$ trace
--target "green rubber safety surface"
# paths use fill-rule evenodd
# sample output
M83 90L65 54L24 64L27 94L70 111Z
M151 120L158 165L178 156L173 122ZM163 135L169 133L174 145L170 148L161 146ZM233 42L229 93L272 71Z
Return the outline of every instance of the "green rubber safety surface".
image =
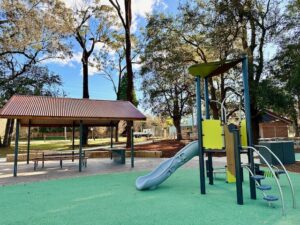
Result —
M136 172L99 175L73 178L0 187L0 225L7 225L136 225L192 225L204 224L232 225L241 224L245 225L270 224L299 224L300 218L299 208L293 210L288 184L286 178L279 178L283 183L283 190L285 194L287 213L286 217L281 216L280 201L275 202L271 208L262 198L261 193L257 190L258 200L250 200L248 181L244 182L244 206L236 205L235 184L226 184L220 174L213 185L207 185L207 195L199 195L199 172L194 169L180 169L156 190L140 192L135 189L134 182L137 177L146 173ZM298 202L300 203L300 175L291 174L295 187ZM276 194L276 185L270 194Z

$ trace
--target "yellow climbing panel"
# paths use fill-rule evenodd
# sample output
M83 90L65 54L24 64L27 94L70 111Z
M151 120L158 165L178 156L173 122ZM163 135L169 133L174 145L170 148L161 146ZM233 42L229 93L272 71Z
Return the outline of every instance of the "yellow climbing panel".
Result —
M248 146L247 134L246 121L247 120L242 120L241 123L240 131L241 139L241 145L244 146Z
M203 142L203 146L205 149L209 149L220 150L224 148L223 128L223 127L221 124L220 120L205 120L202 122Z

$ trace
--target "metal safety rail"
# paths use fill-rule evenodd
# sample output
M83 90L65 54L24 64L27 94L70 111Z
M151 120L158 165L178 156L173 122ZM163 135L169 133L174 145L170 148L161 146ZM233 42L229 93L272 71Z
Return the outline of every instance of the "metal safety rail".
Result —
M296 208L296 201L294 188L292 182L288 173L285 167L281 161L276 155L277 154L273 153L271 149L266 146L262 145L255 145L255 147L263 148L267 150L276 160L280 165L284 171L284 172L286 175L288 179L288 180L291 190L293 202L293 208Z
M260 157L266 164L270 170L276 182L280 195L281 202L282 208L282 215L286 215L285 208L284 199L282 189L279 181L275 173L275 172L272 167L268 162L260 153L257 149L251 146L243 146L241 147L245 149L249 149L251 150L260 156Z

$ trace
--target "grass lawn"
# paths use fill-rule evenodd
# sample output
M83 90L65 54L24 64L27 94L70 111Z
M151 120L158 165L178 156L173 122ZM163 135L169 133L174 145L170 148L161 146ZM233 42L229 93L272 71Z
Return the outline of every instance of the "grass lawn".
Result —
M156 190L140 192L135 189L134 183L136 178L143 173L137 172L90 176L17 185L0 187L0 197L1 201L0 210L1 214L0 225L104 225L188 225L198 224L211 225L232 225L291 224L299 224L300 218L300 209L292 209L289 191L286 179L282 176L283 188L285 195L287 211L287 216L282 217L280 202L274 203L274 208L267 205L258 193L258 200L249 200L248 181L244 182L244 192L245 206L236 205L235 184L226 184L223 179L217 179L214 186L207 185L207 195L199 195L199 186L198 171L190 169L180 169ZM298 203L300 203L300 175L291 174L295 186Z
M30 150L39 150L43 151L48 150L71 150L72 148L72 141L70 140L45 140L47 141L41 140L32 140L30 146L31 146ZM103 138L99 139L95 139L97 140L89 139L88 146L84 146L87 147L92 147L108 145L110 144L110 138ZM0 157L6 157L6 154L13 154L14 152L14 142L12 142L12 146L8 148L0 148ZM27 150L27 142L25 141L20 141L19 144L19 153L25 153ZM119 137L119 143L117 144L121 144L126 142L126 137ZM135 143L146 141L146 138L135 138ZM79 144L79 139L76 139L75 143L77 149Z

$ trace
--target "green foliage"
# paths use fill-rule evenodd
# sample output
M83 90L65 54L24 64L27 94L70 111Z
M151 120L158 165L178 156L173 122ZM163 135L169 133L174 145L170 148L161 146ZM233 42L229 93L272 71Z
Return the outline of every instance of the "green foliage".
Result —
M127 73L124 73L124 74L121 79L120 85L119 96L120 99L118 100L127 100L127 86L128 84ZM133 104L136 106L138 106L139 102L138 102L135 90L133 90Z
M148 18L147 29L144 34L147 41L144 51L141 57L143 64L141 72L142 80L142 89L144 93L144 106L151 109L152 113L164 117L170 117L179 125L181 117L190 113L194 102L194 98L195 94L193 78L187 73L187 67L193 60L193 50L179 41L175 23L175 19L162 14L159 15L154 15Z
M20 76L9 82L4 82L0 87L0 108L4 105L7 100L15 94L24 95L42 95L46 96L61 95L60 91L58 87L62 84L59 76L50 71L45 67L36 66L32 66L31 68ZM1 74L0 72L0 79L3 78ZM0 63L0 69L1 67L1 61Z

